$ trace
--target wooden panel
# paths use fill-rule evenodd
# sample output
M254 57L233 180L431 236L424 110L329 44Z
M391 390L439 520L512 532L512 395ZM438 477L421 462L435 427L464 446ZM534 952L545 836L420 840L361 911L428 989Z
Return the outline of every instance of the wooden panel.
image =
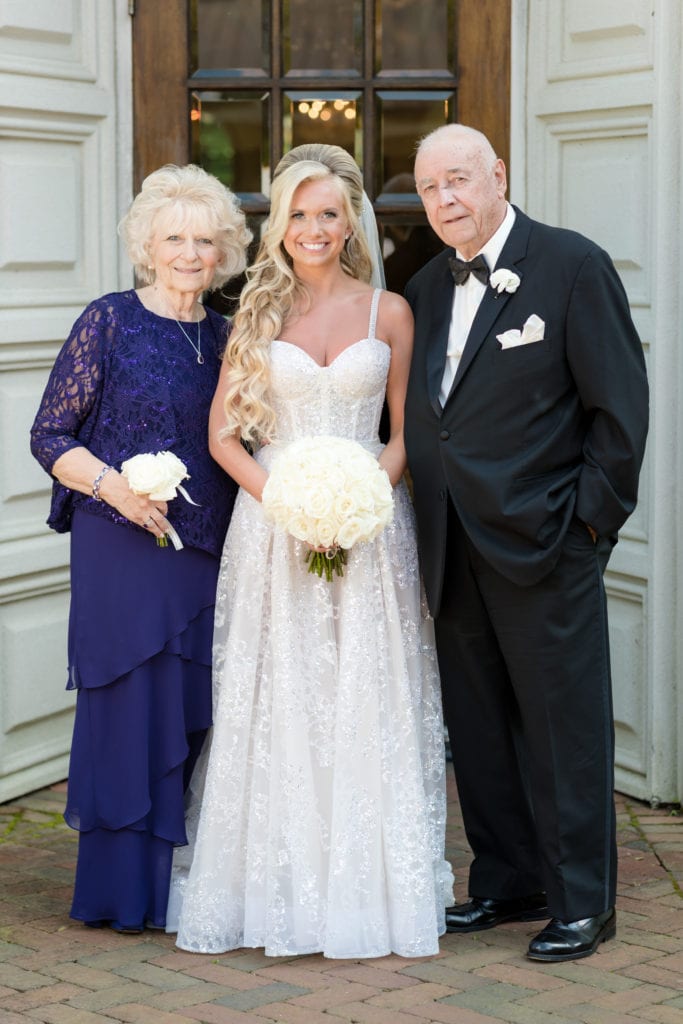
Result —
M510 44L511 0L458 0L456 7L456 36L458 81L457 118L459 122L477 128L489 138L496 152L505 162L509 170L510 136Z
M189 137L189 96L187 88L189 53L187 0L164 0L162 17L158 0L136 0L133 22L133 96L134 118L134 191L138 191L142 178L165 163L186 164L190 150Z

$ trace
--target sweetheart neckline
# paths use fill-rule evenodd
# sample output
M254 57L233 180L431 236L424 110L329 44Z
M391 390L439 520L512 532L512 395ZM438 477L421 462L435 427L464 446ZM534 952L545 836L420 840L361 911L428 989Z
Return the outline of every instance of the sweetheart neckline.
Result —
M376 337L365 337L354 342L342 349L330 364L319 364L316 359L300 346L295 343L287 341L283 339L273 339L273 343L277 343L288 346L300 352L307 359L320 370L327 370L333 367L337 362L345 353L363 343L373 341L385 347L390 350L389 344Z

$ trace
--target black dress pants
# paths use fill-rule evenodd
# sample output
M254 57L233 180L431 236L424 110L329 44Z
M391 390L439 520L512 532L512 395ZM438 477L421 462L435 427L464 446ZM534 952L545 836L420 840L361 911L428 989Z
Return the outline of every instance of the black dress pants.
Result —
M441 608L435 623L445 713L466 832L474 856L469 877L469 894L482 897L511 898L546 890L550 914L568 922L601 913L616 902L616 848L613 785L614 737L606 605L603 574L612 546L608 540L594 544L585 524L572 520L558 564L541 582L527 588L514 584L484 562L464 532L455 509L450 506L445 577Z

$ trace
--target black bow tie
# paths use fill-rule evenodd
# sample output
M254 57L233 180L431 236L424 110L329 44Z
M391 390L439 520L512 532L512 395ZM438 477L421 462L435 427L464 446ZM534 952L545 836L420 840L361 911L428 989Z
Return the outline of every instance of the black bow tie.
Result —
M449 258L448 262L456 285L464 284L472 273L482 284L487 284L489 277L489 269L485 259L480 253L472 261L465 261L455 256Z

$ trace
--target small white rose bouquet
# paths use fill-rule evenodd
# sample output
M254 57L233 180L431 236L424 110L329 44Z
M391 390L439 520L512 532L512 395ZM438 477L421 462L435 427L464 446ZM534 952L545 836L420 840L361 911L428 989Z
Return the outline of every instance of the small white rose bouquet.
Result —
M306 559L308 571L332 581L334 575L343 576L347 550L356 543L374 539L393 518L394 498L390 480L374 456L355 441L332 436L305 437L287 445L275 458L262 495L263 511L268 520L311 547Z
M175 498L178 492L188 501L196 505L180 482L190 478L185 465L172 451L162 451L155 453L147 453L139 454L123 462L121 466L122 475L126 478L131 489L136 495L146 495L152 500L168 501ZM183 548L183 543L175 530L171 526L167 532L176 551ZM167 547L167 536L157 537L157 545Z
M504 268L496 269L490 276L489 282L499 296L504 291L510 293L514 293L521 283L521 279L519 275L512 271Z

